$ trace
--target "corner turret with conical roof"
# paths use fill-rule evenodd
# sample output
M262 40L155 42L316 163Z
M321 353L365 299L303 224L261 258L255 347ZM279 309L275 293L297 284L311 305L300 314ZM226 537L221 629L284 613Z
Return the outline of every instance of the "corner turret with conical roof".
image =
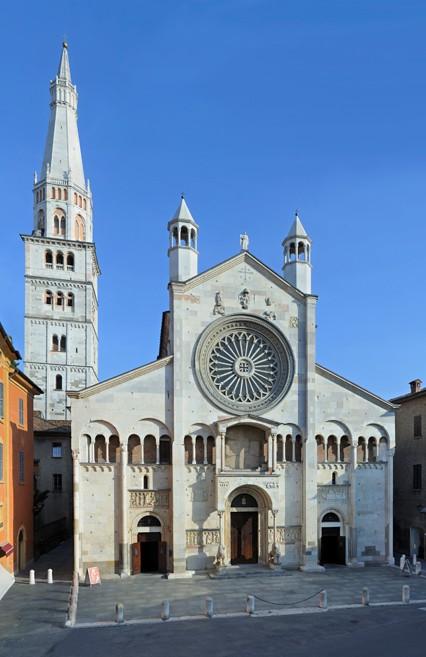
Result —
M283 277L294 286L306 294L311 294L311 241L302 223L297 211L296 211L293 223L287 236L282 243L284 251L284 256Z
M169 263L170 281L185 281L197 275L198 271L198 253L197 249L198 241L198 226L191 213L182 194L179 206L168 225L170 239L168 252L169 258Z

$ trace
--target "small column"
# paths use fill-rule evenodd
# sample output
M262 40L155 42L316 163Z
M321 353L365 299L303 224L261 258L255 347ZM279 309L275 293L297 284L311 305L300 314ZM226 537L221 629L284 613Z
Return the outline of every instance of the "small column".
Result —
M156 464L158 465L160 462L160 438L158 437L155 438L156 444Z
M121 538L120 542L121 552L121 575L123 576L130 575L129 555L128 532L128 500L127 479L126 446L121 444L120 447L120 458L121 480L121 503L120 507L121 511Z
M217 434L215 440L215 447L216 473L219 473L222 469L222 464L221 455L222 451L221 446L221 434Z
M225 457L225 447L226 435L226 431L222 431L220 435L221 435L221 467L222 471L224 471L226 462Z
M286 437L285 435L281 435L282 448L282 452L283 462L284 464L286 461Z
M295 462L295 449L296 437L294 436L291 437L292 451L292 462Z
M95 445L94 444L94 440L91 438L89 446L89 463L94 463L95 459L94 456L94 449Z
M141 438L140 440L140 444L141 460L141 464L144 464L144 438Z
M208 462L207 453L207 438L205 435L203 438L204 457L204 458L203 462L205 466Z
M323 438L324 442L324 463L327 463L328 461L328 437L325 437Z
M74 572L80 573L81 569L80 558L81 551L80 538L80 516L79 497L80 493L79 488L80 475L79 464L79 450L72 450L73 474L73 500L74 512L73 531L74 553Z
M272 468L274 472L276 470L277 462L277 433L275 432L273 433L272 434Z
M191 437L192 443L192 464L195 465L196 463L196 436L192 435Z
M111 436L110 435L108 439L105 439L105 463L109 463L109 445L111 438Z
M342 459L341 458L341 436L336 436L336 440L337 454L336 462L338 462L340 463Z
M272 470L273 466L272 442L272 436L271 432L269 432L268 437L268 446L267 444L268 453L267 466L269 471Z

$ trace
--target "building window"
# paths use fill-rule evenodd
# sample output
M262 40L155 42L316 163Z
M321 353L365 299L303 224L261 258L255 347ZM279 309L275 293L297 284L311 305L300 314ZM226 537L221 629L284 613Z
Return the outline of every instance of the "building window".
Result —
M53 442L52 445L52 458L61 458L62 456L62 443L60 442Z
M54 473L53 476L53 491L56 492L61 492L62 490L62 474L58 473Z
M58 292L56 298L56 305L62 307L64 306L64 296L62 292Z
M422 416L420 415L416 415L418 416L414 416L413 420L414 430L414 437L417 438L422 437Z
M56 255L56 268L59 269L64 269L64 258L63 253L59 251Z
M67 270L70 271L74 271L74 256L72 253L68 253L67 256Z
M56 352L59 350L59 346L58 337L55 333L52 337L52 351Z
M422 465L420 464L417 464L413 465L413 489L416 490L421 490L422 488Z
M4 480L3 479L3 443L0 442L0 481Z
M48 268L52 269L53 267L53 256L51 251L49 250L48 249L45 253L45 264L46 268Z
M63 386L62 379L62 375L58 374L55 378L55 389L58 390L62 390L62 384Z
M4 385L1 381L0 383L0 418L3 418L4 416Z
M24 424L24 401L23 399L19 399L18 401L19 415L19 423L22 427Z
M67 298L67 306L73 308L74 306L74 294L72 293L68 293Z
M19 483L23 483L24 481L24 477L25 473L24 468L24 453L23 451L19 451L19 460L18 465L19 469L18 474Z
M47 290L45 294L45 303L48 305L52 305L53 300L53 296L51 291L49 290Z
M62 335L60 339L60 350L61 352L65 352L66 350L66 336Z

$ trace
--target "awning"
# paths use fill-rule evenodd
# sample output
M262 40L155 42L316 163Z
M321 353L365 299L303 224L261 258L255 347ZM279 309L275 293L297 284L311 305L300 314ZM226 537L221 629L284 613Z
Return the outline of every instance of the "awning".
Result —
M3 556L8 556L12 553L14 549L12 544L11 544L7 542L3 543L0 543L0 557Z

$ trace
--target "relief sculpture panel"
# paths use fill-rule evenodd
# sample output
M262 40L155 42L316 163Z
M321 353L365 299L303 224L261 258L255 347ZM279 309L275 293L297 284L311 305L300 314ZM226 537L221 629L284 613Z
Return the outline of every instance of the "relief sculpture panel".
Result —
M168 491L130 491L130 508L145 508L164 507L168 507L169 503L169 495Z

